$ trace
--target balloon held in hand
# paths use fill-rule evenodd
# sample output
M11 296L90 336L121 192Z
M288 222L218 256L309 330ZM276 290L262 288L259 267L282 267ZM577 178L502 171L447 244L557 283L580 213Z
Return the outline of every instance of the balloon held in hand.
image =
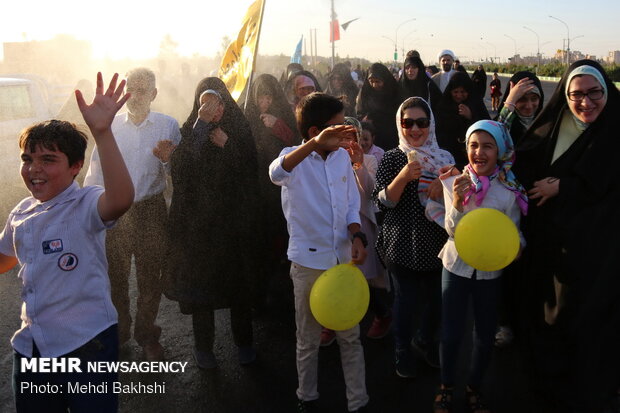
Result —
M359 268L352 264L340 264L329 269L319 276L312 288L310 294L310 309L316 320L324 327L338 331L347 330L358 324L366 313L369 303L369 288L367 282Z
M519 250L520 241L518 231L512 220L502 212L489 208L479 208L467 213L459 222L455 230L455 245L460 258L471 267L481 271L495 271L505 268L516 258Z

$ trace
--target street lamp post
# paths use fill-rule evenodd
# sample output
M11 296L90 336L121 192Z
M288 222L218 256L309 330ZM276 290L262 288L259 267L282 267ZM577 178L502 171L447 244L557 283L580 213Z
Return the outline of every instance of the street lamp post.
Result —
M394 55L394 59L396 63L397 48L397 45L394 39L391 38L387 36L381 36L381 37L386 39L390 41L394 46L394 51L395 49Z
M399 29L405 24L409 22L417 20L415 19L417 18L413 18L403 22L396 28L395 37L394 44L395 42L395 49L394 56L395 66L396 66L398 59L397 47L398 33Z
M565 25L565 26L567 30L566 57L567 59L566 62L568 66L570 63L570 34L568 25L562 20L556 17L549 15L549 17L558 21Z
M525 26L523 26L523 28L533 33L534 33L537 38L537 52L538 64L536 70L536 75L538 75L538 71L541 64L540 45L539 35L533 30Z
M512 37L506 34L503 35L508 38L509 38L513 41L514 45L514 49L513 62L514 63L516 64L517 46L516 40Z

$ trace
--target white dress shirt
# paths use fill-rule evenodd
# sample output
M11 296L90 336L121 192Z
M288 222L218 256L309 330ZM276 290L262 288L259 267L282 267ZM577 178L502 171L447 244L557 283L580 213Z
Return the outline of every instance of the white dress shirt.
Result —
M166 187L166 167L152 152L160 140L170 140L177 146L181 139L178 123L174 118L157 112L150 112L146 119L139 125L135 125L129 118L127 113L117 114L112 124L112 130L134 185L135 194L134 203L163 192ZM88 171L84 181L84 186L96 185L103 186L103 177L97 147L93 151Z
M270 177L273 183L282 187L282 208L287 221L289 236L288 256L289 260L305 267L324 270L340 263L348 263L351 259L351 243L347 225L354 223L360 224L360 197L348 152L341 148L328 154L325 160L316 152L312 152L289 173L282 166L284 156L298 147L288 147L283 149L279 157L272 162L269 168Z
M105 231L113 222L103 223L96 207L103 190L100 186L80 188L74 181L66 190L49 201L41 202L31 197L25 199L10 213L6 226L0 235L0 254L17 257L21 268L18 275L22 282L22 296L21 327L11 338L13 348L22 355L31 357L34 341L42 357L58 357L79 348L101 332L117 322L117 313L111 299L110 286L105 249Z
M444 267L454 274L460 276L471 278L475 269L467 264L459 257L454 240L454 232L459 221L466 213L478 208L492 208L504 213L513 221L518 229L519 229L521 212L516 200L514 193L503 186L497 179L493 179L486 195L480 206L476 206L475 193L470 199L467 205L463 206L463 211L462 213L453 207L453 195L452 190L453 182L457 176L453 176L445 180L441 180L443 185L444 201L446 210L445 223L445 228L448 233L449 238L445 245L438 255L441 259ZM494 279L502 275L502 270L490 272L476 270L476 279ZM525 240L520 230L519 233L521 243L521 247L525 247Z

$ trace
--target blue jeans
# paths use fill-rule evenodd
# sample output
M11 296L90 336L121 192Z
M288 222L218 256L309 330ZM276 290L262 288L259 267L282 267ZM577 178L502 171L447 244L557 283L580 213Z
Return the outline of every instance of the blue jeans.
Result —
M441 316L440 275L439 270L427 271L416 271L395 263L388 262L387 266L393 279L394 289L393 323L396 351L409 350L412 337L412 325L414 313L418 300L426 300L420 323L419 334L421 339L428 342L434 342Z
M472 296L474 315L474 325L473 344L468 383L472 388L479 388L491 358L496 329L497 307L500 290L500 278L489 280L476 280L476 272L471 279L456 275L444 268L442 275L442 320L440 358L441 362L441 379L443 384L447 386L453 386L455 382L455 375L457 368L459 350L466 326L468 299Z
M13 390L17 413L36 413L40 412L53 413L66 413L68 409L73 413L116 413L118 408L118 395L113 392L112 383L118 380L118 373L101 373L87 372L87 362L106 361L118 361L118 328L116 323L100 333L84 345L70 353L57 358L79 358L82 372L60 373L21 372L21 358L31 359L14 351L13 378ZM95 385L107 382L107 393L68 393L68 383L77 383L84 384L91 383ZM37 392L33 391L34 386L44 386L48 383L60 389L63 393ZM42 357L33 342L33 358ZM31 385L25 387L22 392L22 383Z

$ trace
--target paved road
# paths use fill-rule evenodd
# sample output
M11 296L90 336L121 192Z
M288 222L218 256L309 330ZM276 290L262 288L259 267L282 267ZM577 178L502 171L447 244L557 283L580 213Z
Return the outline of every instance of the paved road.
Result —
M180 314L176 304L166 299L162 301L158 322L163 328L162 340L168 360L189 361L187 372L178 374L121 374L123 383L166 383L166 394L125 395L121 397L121 412L141 413L164 412L250 413L277 412L295 412L296 405L295 335L291 283L284 275L276 285L280 299L265 311L256 314L254 321L255 341L259 354L258 362L244 369L238 365L229 327L228 311L216 311L217 330L215 352L220 363L219 368L211 372L200 371L194 364L191 356L192 338L190 317ZM405 380L398 378L394 372L392 336L374 342L362 337L367 369L367 385L373 412L430 412L435 389L439 382L439 371L429 367L421 361L417 380ZM515 347L495 351L484 389L495 412L517 413L530 412L521 359ZM11 360L10 337L19 324L19 283L13 271L0 279L0 368L0 412L13 412L12 397L10 390ZM346 412L344 381L340 365L338 348L336 344L320 350L319 369L320 412ZM123 358L129 360L141 360L141 352L134 342L123 351ZM464 351L458 380L464 385L469 351ZM464 413L464 395L458 392L454 413ZM362 321L362 333L368 329L370 320L368 316ZM135 296L135 284L131 286Z

